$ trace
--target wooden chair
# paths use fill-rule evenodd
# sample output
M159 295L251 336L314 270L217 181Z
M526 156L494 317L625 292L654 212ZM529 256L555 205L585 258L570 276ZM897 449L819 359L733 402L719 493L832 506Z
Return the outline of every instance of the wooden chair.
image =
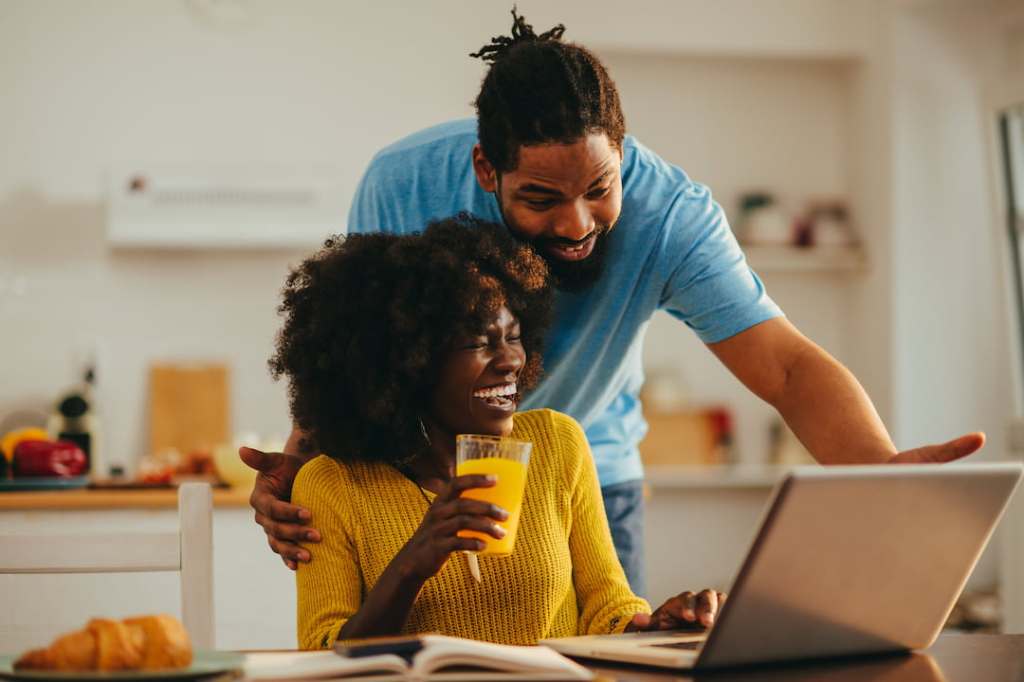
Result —
M179 529L174 532L44 535L23 535L0 533L0 573L60 574L65 573L180 572L182 621L189 633L194 647L198 649L214 649L212 523L212 496L210 486L205 483L186 483L178 489Z

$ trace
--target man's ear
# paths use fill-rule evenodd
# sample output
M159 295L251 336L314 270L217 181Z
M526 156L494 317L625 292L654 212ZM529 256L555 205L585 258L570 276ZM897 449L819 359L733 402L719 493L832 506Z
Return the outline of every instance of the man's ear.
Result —
M480 145L476 144L473 149L472 154L472 159L474 171L479 185L485 192L492 193L497 192L497 175L493 166L483 153Z

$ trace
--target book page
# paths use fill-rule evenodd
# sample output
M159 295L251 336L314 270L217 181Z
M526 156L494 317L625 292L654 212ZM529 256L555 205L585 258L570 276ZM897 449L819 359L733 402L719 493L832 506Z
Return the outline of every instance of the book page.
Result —
M436 635L423 636L425 649L414 656L412 672L418 678L436 677L438 672L447 667L458 666L473 666L495 671L525 673L539 673L550 679L592 679L592 674L580 665L549 648L540 646L511 646ZM481 674L480 679L485 679Z
M247 654L245 660L245 677L249 680L255 682L290 681L295 680L319 680L342 678L371 673L405 673L409 668L400 656L388 654L355 658L342 657L331 651L314 651L316 652L258 653Z

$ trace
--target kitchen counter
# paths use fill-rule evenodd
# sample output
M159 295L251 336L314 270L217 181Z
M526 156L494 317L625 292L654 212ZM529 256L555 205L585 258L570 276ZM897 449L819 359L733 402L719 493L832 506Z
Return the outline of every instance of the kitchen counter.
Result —
M96 490L84 489L69 490L0 492L0 511L54 510L151 509L177 508L177 491L173 489ZM248 508L250 490L232 488L213 488L213 507L226 508Z

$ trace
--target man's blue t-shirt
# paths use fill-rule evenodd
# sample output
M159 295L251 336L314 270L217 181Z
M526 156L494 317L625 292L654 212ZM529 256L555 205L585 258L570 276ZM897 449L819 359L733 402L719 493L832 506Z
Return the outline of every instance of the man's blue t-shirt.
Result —
M621 216L608 236L605 270L597 283L582 293L556 292L554 323L547 337L544 352L544 378L524 399L521 409L547 407L570 414L583 425L592 448L602 487L643 477L637 445L647 431L638 396L643 380L641 354L643 338L653 312L663 309L692 328L705 343L718 342L782 312L767 295L761 281L748 266L723 213L707 188L690 180L681 169L666 162L630 136L625 137L622 170L623 195ZM467 211L492 222L503 222L494 196L478 187L470 156L477 139L476 120L468 119L435 126L405 138L381 150L372 161L357 190L348 219L349 233L382 232L404 234L422 231L429 221Z

